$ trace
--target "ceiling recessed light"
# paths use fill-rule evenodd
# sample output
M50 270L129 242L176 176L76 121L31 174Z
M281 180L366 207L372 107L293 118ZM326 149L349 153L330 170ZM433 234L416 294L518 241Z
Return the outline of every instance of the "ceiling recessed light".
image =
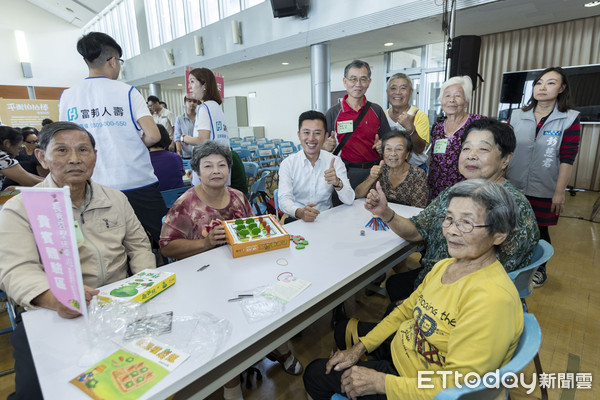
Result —
M176 85L179 87L182 87L184 85L180 83Z
M389 47L394 45L394 43L390 42L384 44L385 47Z
M590 2L589 2L585 4L584 3L584 7L594 7L600 5L600 1L592 1Z
M282 62L281 64L285 66L290 64L288 63L290 62Z

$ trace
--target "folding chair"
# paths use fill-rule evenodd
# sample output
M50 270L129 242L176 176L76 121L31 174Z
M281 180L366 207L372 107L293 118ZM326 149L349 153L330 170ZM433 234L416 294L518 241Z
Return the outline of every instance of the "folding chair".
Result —
M258 175L259 169L260 168L258 164L254 162L243 162L247 179L247 184L249 187L255 182Z
M242 148L242 149L236 151L241 159L245 162L251 162L252 160L252 155L251 151L246 148Z
M523 304L524 310L527 311L526 297L530 296L533 291L533 277L538 267L549 260L552 256L554 252L553 248L550 243L544 240L539 240L533 254L531 262L528 266L509 272L508 274L516 287ZM534 358L534 362L538 376L543 372L540 359L537 353ZM540 386L542 400L546 400L548 398L546 386Z
M266 192L266 181L271 171L263 171L261 176L252 186L249 192L249 200L255 211L257 215L262 215L266 214L267 210L267 203L270 198Z
M0 330L0 334L10 333L16 328L15 319L17 313L15 310L16 305L12 301L5 292L0 290L0 299L6 299L6 310L8 314L11 325L10 327L4 328Z
M179 197L188 190L191 188L186 186L187 187L184 187L173 189L161 191L161 195L163 196L163 199L167 208L170 208Z
M274 184L278 181L278 173L279 169L277 153L274 149L260 149L257 151L258 157L258 162L261 168L260 168L259 172L265 171L269 171L272 173L268 182L269 187L272 189Z
M287 146L285 147L281 147L280 150L281 159L283 160L284 159L295 152L293 148L291 146Z
M260 165L258 153L259 147L258 145L250 145L245 148L251 152L251 161L258 162Z

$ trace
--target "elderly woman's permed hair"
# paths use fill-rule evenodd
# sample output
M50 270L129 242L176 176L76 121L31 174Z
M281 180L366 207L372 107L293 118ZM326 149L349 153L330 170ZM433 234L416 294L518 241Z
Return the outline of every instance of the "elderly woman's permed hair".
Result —
M191 169L199 175L199 169L200 163L202 159L213 154L220 155L224 157L227 163L229 170L231 170L232 162L232 157L230 148L220 144L215 141L211 140L207 140L196 146L195 145L190 163Z
M448 198L449 203L454 198L458 197L463 198L469 198L484 207L487 212L485 224L488 225L487 230L489 234L500 233L510 233L517 226L520 214L519 209L512 195L501 184L483 179L471 179L455 184L451 189Z
M406 150L408 154L411 154L413 147L411 136L407 131L392 130L383 135L382 144L382 149L385 150L385 146L388 140L394 138L405 138Z
M457 84L461 86L463 90L465 98L465 103L470 104L472 96L473 88L472 80L469 76L465 75L466 76L458 76L452 77L445 81L442 85L440 90L440 94L437 99L441 102L445 91L449 86L457 85Z

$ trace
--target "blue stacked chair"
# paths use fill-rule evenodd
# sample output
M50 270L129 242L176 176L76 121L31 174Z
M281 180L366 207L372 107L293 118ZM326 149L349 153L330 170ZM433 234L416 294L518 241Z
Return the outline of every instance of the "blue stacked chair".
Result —
M266 192L266 184L267 178L271 172L268 171L263 171L261 176L251 187L249 193L249 200L254 210L257 215L262 215L266 214L267 210L267 204L270 198Z
M277 152L273 149L259 149L257 152L258 158L258 162L260 166L259 172L265 171L269 171L272 173L268 182L269 187L272 188L277 181L278 183L278 173L279 169Z
M15 327L16 327L15 323L15 319L17 312L15 309L16 306L13 304L12 300L8 298L7 294L3 291L0 290L0 299L6 300L6 310L8 314L11 325L10 327L4 328L0 330L0 334L10 333L10 332L14 331Z
M168 210L180 196L188 190L191 188L189 187L183 187L179 188L161 191L161 194L166 206Z
M252 152L246 148L243 148L238 151L237 149L236 151L242 160L242 161L247 162L251 162L252 160Z
M254 162L243 162L247 179L247 185L249 186L253 184L255 182L259 172L259 168L260 168L258 164Z
M527 311L527 306L525 298L531 295L533 291L533 277L538 267L549 260L552 256L554 252L553 248L550 243L544 240L539 240L534 252L530 264L522 268L509 272L508 274L516 287L523 304L524 310ZM538 376L543 372L539 355L537 353L534 358L534 362ZM546 386L540 386L542 400L544 400L548 398Z

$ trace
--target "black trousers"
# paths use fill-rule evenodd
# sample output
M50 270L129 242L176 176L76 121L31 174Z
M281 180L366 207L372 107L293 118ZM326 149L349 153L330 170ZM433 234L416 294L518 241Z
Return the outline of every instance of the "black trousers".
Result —
M549 227L547 226L538 226L540 233L540 239L546 240L550 245L551 243L551 241L549 233ZM542 268L544 271L546 268L546 264L548 263L544 263L538 268Z
M328 360L326 359L317 359L310 364L306 369L303 377L306 390L314 400L325 399L329 400L334 393L341 393L341 377L344 371L331 371L330 374L325 374L325 366ZM387 374L398 375L392 361L390 345L393 335L380 346L368 355L373 360L358 362L357 365L373 369ZM338 349L342 350L346 350L345 333L348 319L339 322L335 325L334 338ZM377 323L365 322L359 322L357 326L358 337L364 336L369 332L377 325ZM360 397L360 399L369 400L377 400L386 399L386 395L370 395Z
M13 348L13 355L15 362L14 368L15 370L15 392L8 396L6 400L38 400L43 398L31 351L29 345L25 328L20 316L17 316L16 327L10 338L10 342Z
M328 359L317 359L308 365L305 371L303 378L306 391L311 396L313 400L330 400L331 396L336 393L342 394L341 383L341 378L344 371L331 371L330 374L325 374L325 367ZM373 369L377 371L398 376L398 373L392 363L386 360L376 360L374 361L359 361L356 365ZM380 400L387 399L386 395L379 394L358 397L362 400Z
M162 196L158 188L159 184L157 183L139 189L123 191L126 196L142 226L151 234L154 244L157 244L160 238L160 234L162 225L162 218L167 214L167 209Z
M350 182L352 188L354 189L364 181L370 174L370 168L359 168L347 167L347 176Z
M414 283L423 267L415 269L405 272L397 273L390 276L386 282L386 290L391 301L394 305L399 300L403 300L409 297L414 292Z

